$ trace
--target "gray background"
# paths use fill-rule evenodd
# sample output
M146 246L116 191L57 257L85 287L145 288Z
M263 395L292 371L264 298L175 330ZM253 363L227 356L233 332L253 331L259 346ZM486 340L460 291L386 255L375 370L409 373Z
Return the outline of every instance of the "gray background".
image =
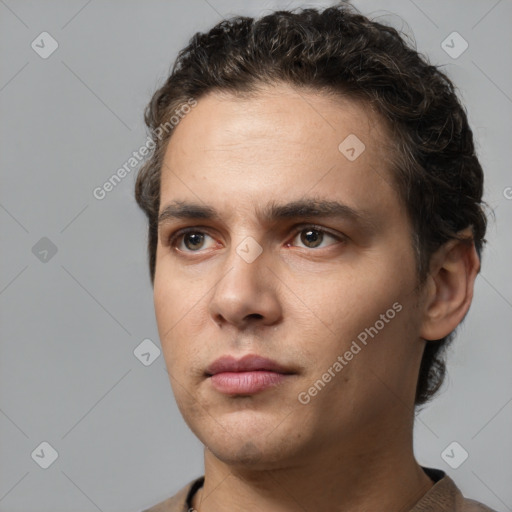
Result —
M164 79L178 51L197 30L205 30L224 17L236 14L259 15L278 7L328 5L332 2L201 0L186 1L50 1L0 0L0 170L0 217L2 240L0 279L0 512L137 511L160 501L202 473L202 446L187 429L176 407L161 354L147 367L134 356L134 349L146 338L159 345L146 259L146 223L133 198L134 170L101 202L92 195L146 140L142 112L156 86ZM511 1L422 1L354 2L365 13L414 35L418 49L444 68L455 81L466 104L486 177L486 198L497 217L490 223L482 273L477 279L474 303L449 355L449 376L440 396L417 416L414 447L421 464L443 469L454 478L464 493L503 512L512 510L512 389L510 332L512 325L511 255L512 179L509 166L512 126ZM48 59L42 59L30 46L42 31L50 33L60 46ZM457 470L449 467L440 454L454 440L470 454ZM461 56L453 60L440 45L455 30L470 44ZM49 469L42 469L30 455L45 440L59 453ZM49 238L58 251L42 256Z

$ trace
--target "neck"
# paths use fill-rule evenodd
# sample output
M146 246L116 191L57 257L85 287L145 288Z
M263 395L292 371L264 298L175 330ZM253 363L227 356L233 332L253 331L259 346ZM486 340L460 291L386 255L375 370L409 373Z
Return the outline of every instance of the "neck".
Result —
M275 512L295 512L299 510L365 511L370 510L410 510L419 499L432 487L433 483L415 460L413 453L411 428L408 439L381 439L385 436L374 436L375 441L369 443L368 433L362 433L359 439L351 439L349 445L327 446L307 456L301 456L300 463L283 464L266 468L260 465L257 469L225 464L210 451L205 449L205 486L194 496L193 507L198 512L225 512L242 509L248 512L271 510Z

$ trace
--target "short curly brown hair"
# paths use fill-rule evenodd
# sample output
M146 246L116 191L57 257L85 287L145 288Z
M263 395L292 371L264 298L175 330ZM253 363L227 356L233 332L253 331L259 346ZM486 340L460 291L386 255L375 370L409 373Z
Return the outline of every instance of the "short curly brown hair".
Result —
M192 98L196 100L211 91L226 91L240 96L256 92L260 85L282 83L365 101L379 114L389 127L395 142L394 175L397 190L405 205L413 226L413 243L417 256L419 285L426 279L431 255L445 242L457 237L461 230L472 227L472 240L480 258L487 223L482 201L483 187L483 172L475 152L473 137L464 108L457 97L455 86L447 76L409 45L396 29L370 20L351 5L341 4L320 10L311 8L289 11L276 11L259 19L241 16L223 20L206 33L196 33L185 48L181 50L166 82L153 96L145 111L145 120L155 143L154 149L139 171L135 186L135 198L149 220L148 247L150 278L154 285L157 240L157 220L160 203L160 175L163 156L172 131L162 136L161 127ZM443 382L445 373L444 351L454 336L454 332L442 339L427 342L421 362L414 404L421 405L431 399Z

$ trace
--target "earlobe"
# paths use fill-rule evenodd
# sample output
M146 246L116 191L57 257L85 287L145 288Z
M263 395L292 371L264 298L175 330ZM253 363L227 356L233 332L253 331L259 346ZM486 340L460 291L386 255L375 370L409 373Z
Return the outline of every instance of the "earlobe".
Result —
M465 236L465 240L451 240L445 244L432 256L429 274L426 285L423 322L420 336L426 340L437 340L446 336L455 329L463 319L470 307L473 295L474 283L480 268L480 263L476 249L471 237L471 231L467 230L459 234Z

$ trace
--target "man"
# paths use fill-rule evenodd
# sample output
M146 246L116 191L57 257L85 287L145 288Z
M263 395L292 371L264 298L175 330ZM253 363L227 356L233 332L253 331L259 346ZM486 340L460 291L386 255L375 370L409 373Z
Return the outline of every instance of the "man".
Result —
M241 17L221 22L205 34L197 34L179 55L170 77L149 103L145 117L154 139L154 150L137 176L136 198L149 220L148 252L158 330L173 391L185 421L204 445L205 473L173 497L151 508L149 512L308 511L490 511L488 507L463 497L453 481L441 470L421 467L413 457L414 408L429 401L442 383L444 371L442 352L470 307L487 222L482 207L483 176L466 116L449 79L408 47L394 29L375 23L345 5L322 10L278 11L259 20Z

